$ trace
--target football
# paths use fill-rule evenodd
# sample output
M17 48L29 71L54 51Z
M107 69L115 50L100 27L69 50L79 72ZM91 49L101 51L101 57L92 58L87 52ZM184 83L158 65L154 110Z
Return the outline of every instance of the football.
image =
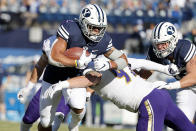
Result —
M65 52L65 56L66 56L72 59L79 59L80 58L82 54L84 49L80 47L74 47L67 49ZM89 56L90 54L87 50L86 52L86 56Z

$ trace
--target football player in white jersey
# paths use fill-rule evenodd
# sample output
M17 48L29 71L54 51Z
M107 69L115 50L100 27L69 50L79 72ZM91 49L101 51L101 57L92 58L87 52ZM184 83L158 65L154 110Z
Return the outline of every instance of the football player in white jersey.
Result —
M139 117L138 122L136 130L139 131L162 131L164 127L164 121L168 122L170 127L176 130L183 131L195 131L196 127L191 123L185 115L175 104L166 90L161 90L154 88L158 85L148 82L143 79L135 74L132 70L136 68L141 68L145 67L147 69L153 69L153 64L147 62L149 61L144 61L132 59L129 59L129 63L131 64L131 68L127 67L122 70L107 70L103 72L98 72L91 70L93 69L88 69L83 72L86 76L81 76L57 83L50 87L46 92L51 98L55 98L60 92L67 88L80 88L84 87L89 86L98 94L105 99L112 101L116 105L120 108L125 109L132 112L139 112ZM160 69L155 65L156 69ZM160 65L162 71L164 70ZM161 83L165 85L165 82ZM100 60L95 60L96 62ZM178 73L176 70L174 72Z
M172 23L168 22L161 22L157 24L153 30L152 35L152 44L149 49L147 59L148 59L155 62L166 65L170 63L173 63L179 67L180 73L177 75L173 77L175 77L177 81L161 87L159 88L165 88L169 90L175 89L179 89L177 91L176 103L177 101L178 106L186 115L189 119L189 120L193 122L196 111L196 86L195 88L196 82L196 49L194 44L187 40L181 39L178 38L178 33L175 27ZM152 74L150 73L149 73L148 77Z

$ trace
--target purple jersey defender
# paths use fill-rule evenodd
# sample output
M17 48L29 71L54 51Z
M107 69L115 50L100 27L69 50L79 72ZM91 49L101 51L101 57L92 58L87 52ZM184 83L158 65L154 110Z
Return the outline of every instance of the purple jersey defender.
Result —
M177 131L196 131L196 127L192 124L182 111L178 108L176 104L174 103L169 94L166 90L162 89L163 90L154 89L152 92L145 97L143 99L141 103L140 104L138 111L139 115L137 127L137 131L162 131L164 126L164 124L168 126Z
M190 122L188 118L185 115L177 106L173 101L169 94L167 90L163 89L159 89L153 88L153 84L146 81L135 76L134 73L130 73L131 71L126 70L114 71L108 70L102 73L102 79L98 85L90 87L96 91L96 93L104 98L113 102L117 106L122 109L125 109L131 112L138 112L139 115L137 124L136 131L162 131L164 128L164 124L172 128L177 131L196 131L196 126ZM122 81L119 80L123 77ZM117 80L119 84L117 86ZM124 95L122 98L122 93ZM136 84L140 82L140 84ZM133 85L130 83L134 83ZM140 100L141 97L141 102Z

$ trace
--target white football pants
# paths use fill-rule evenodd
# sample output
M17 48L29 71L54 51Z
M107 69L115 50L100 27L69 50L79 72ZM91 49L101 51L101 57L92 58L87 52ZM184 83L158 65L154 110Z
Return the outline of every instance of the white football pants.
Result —
M190 88L186 88L178 91L177 93L176 100L178 106L185 114L191 122L195 119L194 118L196 111L196 92L193 92L195 91L191 89L191 86ZM195 86L194 88L196 88Z
M54 119L57 106L58 106L60 99L62 95L62 92L58 92L53 99L50 98L47 92L47 90L51 85L51 84L44 81L42 81L42 87L40 97L40 121L43 127L49 127L52 123ZM66 101L72 108L81 109L85 108L86 98L86 88L76 88L72 89L64 89L63 91L63 95L65 99L65 103Z

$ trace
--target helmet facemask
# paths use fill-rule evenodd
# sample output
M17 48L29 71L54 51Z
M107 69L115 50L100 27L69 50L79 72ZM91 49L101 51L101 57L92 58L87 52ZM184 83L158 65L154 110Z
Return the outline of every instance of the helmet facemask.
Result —
M166 57L173 52L176 46L177 45L171 45L173 44L169 41L164 41L166 42L163 42L159 43L161 42L157 43L153 43L153 50L158 58L165 58ZM163 43L168 43L168 47L167 48L163 50L159 50L157 47L157 44L165 44Z
M107 28L107 26L101 25L95 25L90 23L85 19L83 19L82 24L82 30L85 36L91 40L95 42L99 42L102 38L103 37L105 32ZM96 30L99 30L99 32L94 31Z

